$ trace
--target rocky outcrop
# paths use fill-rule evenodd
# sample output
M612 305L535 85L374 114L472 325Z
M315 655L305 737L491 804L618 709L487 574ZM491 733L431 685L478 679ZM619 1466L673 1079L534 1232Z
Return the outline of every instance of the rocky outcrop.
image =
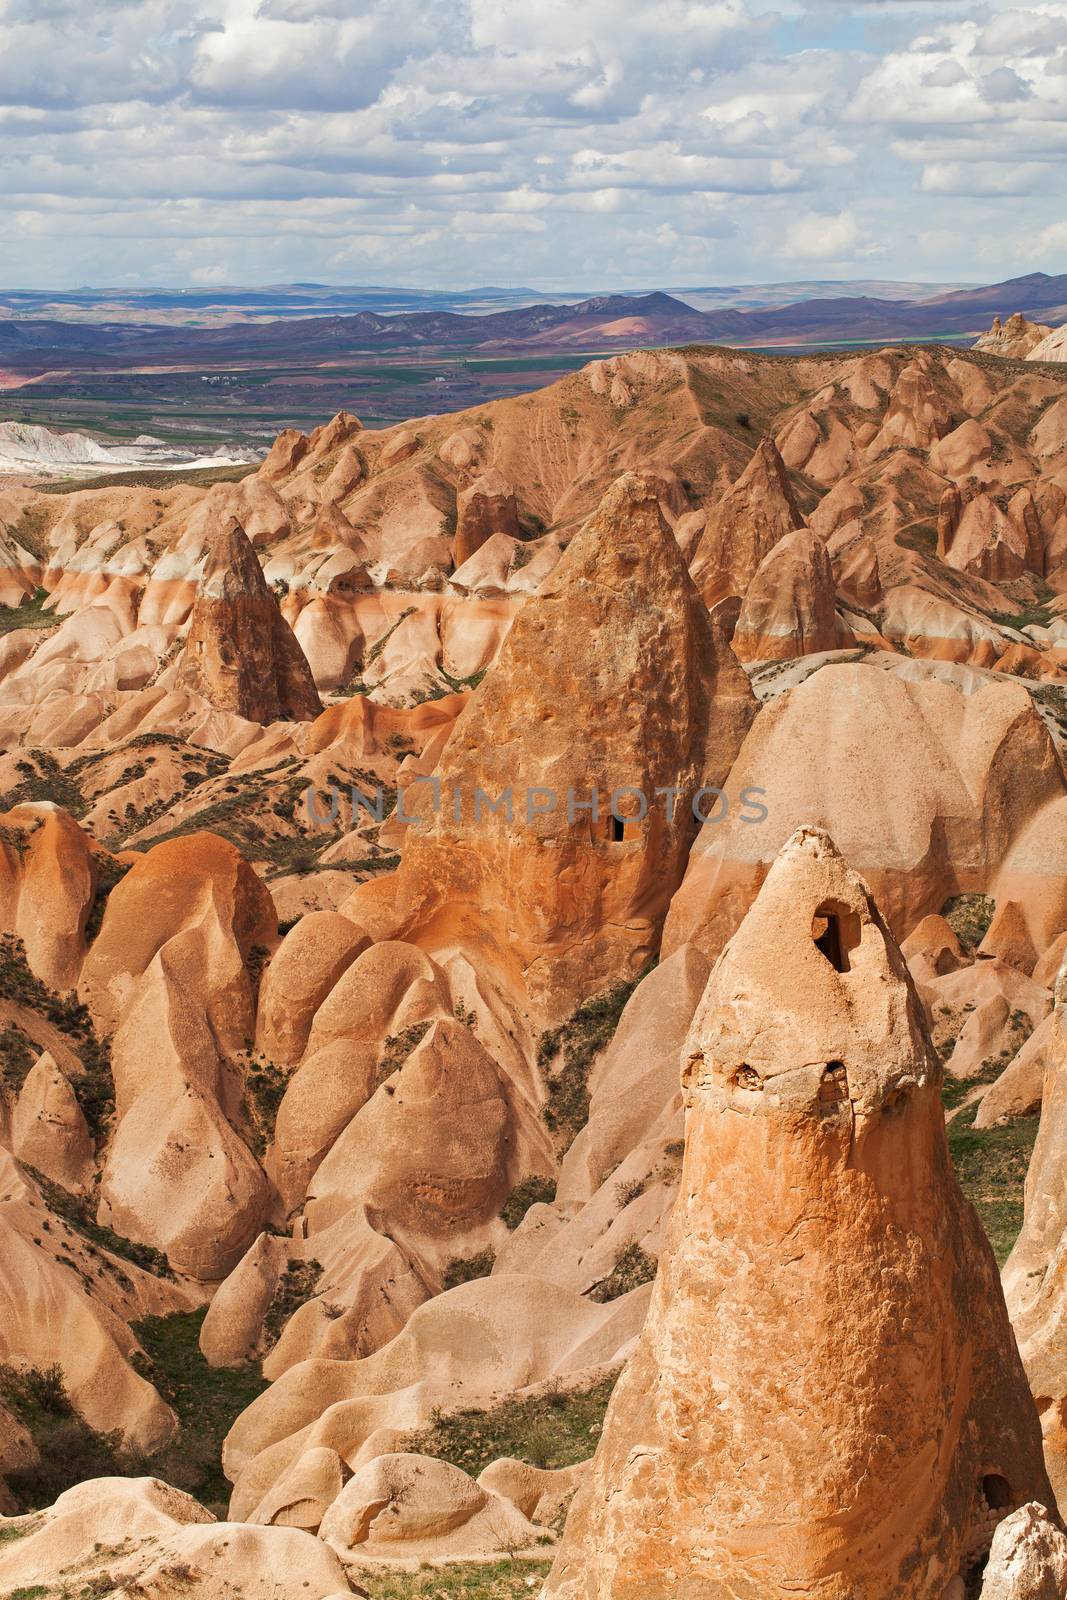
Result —
M636 974L653 954L667 904L684 866L694 827L688 801L701 786L722 781L756 705L743 673L708 617L658 505L655 482L633 473L618 481L510 629L496 666L458 720L433 777L405 806L420 823L409 828L397 879L359 888L342 910L375 938L401 938L432 950L458 946L499 969L558 1016L611 981Z
M99 879L96 858L86 835L69 814L53 803L24 803L0 818L0 926L21 938L30 967L47 985L63 993L75 986L85 953L84 930Z
M49 1053L44 1051L23 1081L12 1115L11 1148L17 1159L69 1191L83 1191L91 1187L94 1176L94 1144L78 1101L70 1082Z
M1019 360L1026 359L1031 353L1052 331L1050 326L1030 321L1019 311L1012 313L1004 323L999 315L995 315L990 329L978 338L972 348L986 353Z
M297 1528L244 1528L217 1522L194 1499L154 1478L94 1478L65 1491L50 1508L0 1524L0 1585L5 1593L34 1597L75 1582L84 1595L150 1594L158 1600L337 1600L354 1593L336 1556L323 1544Z
M741 661L784 659L806 654L828 651L854 642L848 629L838 622L833 567L825 543L807 528L784 536L760 564L747 590L732 641L733 650Z
M900 372L890 394L881 427L867 447L866 456L872 460L892 449L927 451L953 429L953 417L946 398L933 380L931 364L925 352L922 356L911 362Z
M275 1505L276 1488L311 1450L336 1449L353 1472L387 1452L405 1448L399 1441L427 1424L435 1407L490 1406L501 1393L556 1379L558 1389L581 1381L583 1372L616 1366L642 1324L648 1300L647 1285L602 1306L533 1277L495 1275L443 1293L413 1312L400 1333L380 1350L360 1360L309 1359L290 1368L237 1419L224 1444L224 1467L235 1487L230 1510L233 1517L257 1521Z
M322 710L309 665L264 578L259 562L241 525L233 518L211 541L176 681L177 685L201 695L217 708L264 724L278 720L310 720Z
M902 937L961 890L1002 895L1038 909L1046 901L1048 923L1059 914L1067 879L1048 865L1064 859L1058 839L1067 815L1063 774L1050 737L1025 688L1009 680L984 682L969 695L927 673L902 676L867 663L828 664L763 707L728 778L729 813L703 826L664 927L663 952L694 942L714 957L737 926L781 846L796 828L811 821L826 828L871 885L895 934ZM1034 933L1037 949L1048 942ZM1005 862L1015 862L1009 881ZM1021 847L1036 829L1032 845Z
M1032 516L1027 520L1020 505L1018 518L1011 515L1011 507L1004 510L992 495L981 491L963 497L957 488L950 488L941 499L938 526L938 553L948 566L995 583L1010 581L1021 576L1028 566L1039 572L1043 569L1040 540Z
M644 1332L613 1396L591 1473L578 1492L545 1593L552 1600L783 1599L798 1594L859 1600L936 1600L988 1547L986 1508L1050 1502L1037 1420L1004 1306L992 1251L955 1178L946 1143L937 1062L901 955L864 886L821 831L806 828L784 848L748 917L715 969L682 1054L688 1132L681 1187Z
M167 1442L176 1428L176 1418L148 1381L135 1370L136 1343L127 1323L144 1314L161 1314L188 1307L185 1297L76 1234L45 1202L37 1187L4 1149L0 1148L0 1366L41 1371L59 1370L74 1407L92 1429L102 1433L119 1432L130 1449L150 1454Z
M453 1464L413 1453L385 1453L356 1471L324 1514L319 1536L344 1562L408 1559L431 1556L436 1560L476 1560L534 1546L544 1531L534 1526L510 1500L475 1482Z
M762 562L782 537L805 526L785 466L774 439L764 437L739 479L708 512L705 527L690 564L692 578L709 608L730 595L743 597Z
M492 471L483 474L457 496L457 515L454 545L454 563L457 570L494 535L501 534L514 538L522 537L514 490L498 472Z
M980 1600L1060 1600L1067 1592L1067 1538L1043 1505L1030 1502L999 1522L983 1577Z
M1067 1294L1067 1185L1063 1182L1067 1146L1067 967L1061 969L1056 990L1056 1002L1044 1056L1045 1069L1040 1127L1027 1174L1023 1228L1004 1270L1005 1291L1026 1369L1041 1416L1049 1474L1057 1495L1067 1500Z
M1042 340L1029 351L1026 360L1038 362L1062 362L1067 360L1067 324L1050 331Z

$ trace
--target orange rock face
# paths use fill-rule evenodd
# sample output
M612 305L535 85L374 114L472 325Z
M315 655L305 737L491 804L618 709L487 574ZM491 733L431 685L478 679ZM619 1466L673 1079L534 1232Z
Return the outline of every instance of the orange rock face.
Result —
M780 1600L800 1594L826 1600L938 1600L989 1540L986 1501L1009 1508L1049 1497L1037 1420L1004 1306L992 1252L954 1177L945 1141L939 1070L901 954L863 886L822 832L801 829L782 852L749 916L713 973L683 1053L688 1126L681 1188L644 1332L612 1400L591 1474L579 1490L545 1594L553 1600Z
M514 492L499 473L488 473L481 476L457 497L457 522L454 553L455 565L457 569L493 535L500 534L517 537L521 534Z
M836 611L836 595L831 558L823 542L806 528L784 536L764 559L748 587L732 641L735 653L742 661L792 658L799 655L828 651L854 642L848 629L839 622Z
M551 1008L566 1008L614 978L637 972L653 953L664 913L685 861L694 826L689 800L702 785L722 782L756 706L750 688L724 640L717 639L650 484L636 474L620 479L511 628L496 668L457 722L436 771L442 802L433 816L429 784L410 808L426 822L409 828L398 878L358 890L344 911L376 938L401 938L434 949L461 943L495 965L502 962ZM487 809L510 790L513 815ZM607 811L616 791L620 814L634 819L618 823ZM670 787L682 796L673 806L655 791ZM643 821L638 799L622 790L639 790L648 800ZM593 789L599 794L597 817L588 809Z
M773 439L764 438L740 477L708 514L704 532L696 548L691 565L692 577L709 608L728 595L744 596L762 561L785 535L805 526L782 458Z
M254 551L240 524L233 520L212 540L177 680L179 686L193 690L218 708L260 722L313 719L322 709L308 663L266 582Z
M1027 1178L1023 1228L1004 1270L1005 1289L1026 1368L1040 1411L1050 1476L1058 1494L1067 1497L1067 1363L1064 1359L1067 1324L1067 1191L1064 1184L1064 1142L1067 1135L1067 965L1062 967L1057 984L1056 1003L1045 1050L1045 1067L1040 1127Z
M1026 359L1030 354L1053 330L1049 325L1031 322L1019 311L1012 313L1004 323L999 315L995 316L988 332L980 336L974 345L974 349L1007 358Z

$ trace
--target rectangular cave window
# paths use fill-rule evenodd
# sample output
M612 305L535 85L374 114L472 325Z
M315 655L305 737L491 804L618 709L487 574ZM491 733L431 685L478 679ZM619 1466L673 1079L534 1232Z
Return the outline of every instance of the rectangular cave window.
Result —
M814 915L812 927L812 937L816 946L838 973L850 972L849 954L860 944L861 930L859 917L845 905L833 901L824 903L818 907Z
M612 841L617 842L623 841L625 837L625 820L612 814L610 817L610 837Z

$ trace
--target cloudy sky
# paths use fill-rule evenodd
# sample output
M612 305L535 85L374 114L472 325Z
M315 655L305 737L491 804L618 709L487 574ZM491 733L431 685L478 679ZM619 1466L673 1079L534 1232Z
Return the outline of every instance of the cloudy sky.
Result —
M985 281L1026 271L1067 271L1067 2L1028 6L901 0L849 5L837 0L12 0L0 0L0 283L5 287L279 282L292 279L457 288L490 283L587 290L842 277Z

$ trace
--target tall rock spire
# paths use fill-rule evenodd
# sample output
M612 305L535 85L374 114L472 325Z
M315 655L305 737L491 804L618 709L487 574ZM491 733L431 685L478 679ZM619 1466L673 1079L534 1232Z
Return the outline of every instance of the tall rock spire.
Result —
M1031 1499L1052 1507L1037 1419L1005 1309L992 1252L955 1178L946 1146L937 1062L902 957L864 886L822 831L802 828L783 848L751 910L714 970L684 1049L687 1137L681 1185L644 1333L613 1397L594 1465L574 1505L545 1594L555 1600L860 1600L934 1600L989 1547L991 1507L1003 1515Z
M690 569L695 583L709 608L728 596L743 597L762 562L785 535L805 527L782 457L772 437L763 438L742 474L708 514L705 529L695 550Z
M189 631L177 678L178 687L191 689L220 709L259 722L311 719L322 710L309 664L267 584L250 541L236 518L231 518L210 540L205 570L191 616Z
M756 711L755 697L720 628L709 618L658 504L656 479L629 473L614 484L551 574L518 615L491 673L459 719L438 765L439 809L431 817L429 788L407 802L412 815L423 807L423 823L409 828L398 875L358 889L345 910L375 938L399 937L437 949L459 944L493 962L505 961L549 1010L566 1009L619 977L635 975L656 950L663 918L696 831L690 801L702 784L722 783ZM640 791L648 805L643 818L638 795L619 796L616 810L634 820L619 822L609 814L613 791ZM490 810L478 793L495 802L510 791L512 815ZM593 790L599 794L598 815L588 808Z

